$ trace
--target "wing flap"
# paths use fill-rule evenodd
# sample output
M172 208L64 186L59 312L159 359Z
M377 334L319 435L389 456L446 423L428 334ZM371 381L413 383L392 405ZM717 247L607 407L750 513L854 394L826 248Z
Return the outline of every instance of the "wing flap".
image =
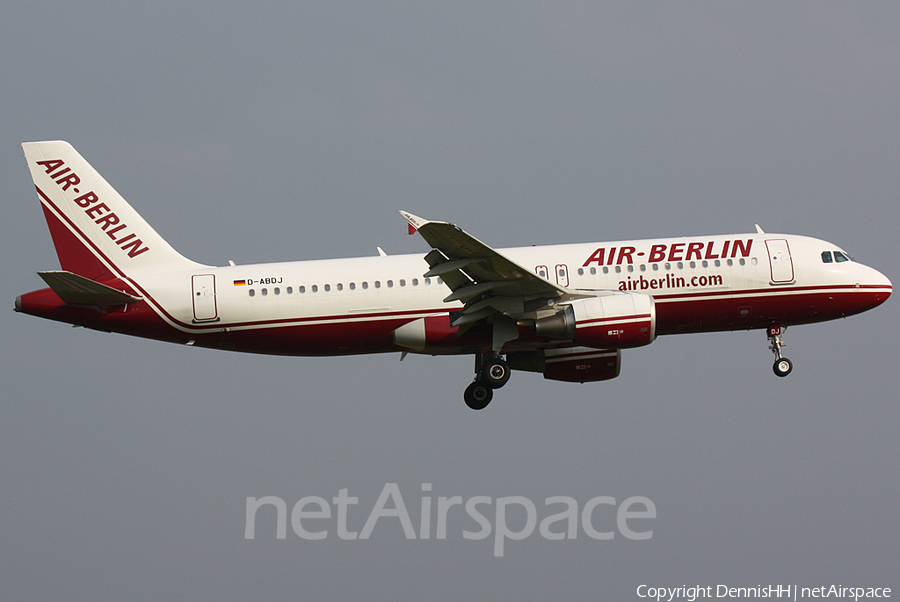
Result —
M484 283L465 286L456 290L450 295L443 299L444 302L461 301L465 303L497 287L499 283L495 282L484 282Z
M441 276L449 272L457 270L462 270L476 263L487 260L486 258L474 257L470 257L453 260L448 260L438 264L425 273L423 277L430 277Z

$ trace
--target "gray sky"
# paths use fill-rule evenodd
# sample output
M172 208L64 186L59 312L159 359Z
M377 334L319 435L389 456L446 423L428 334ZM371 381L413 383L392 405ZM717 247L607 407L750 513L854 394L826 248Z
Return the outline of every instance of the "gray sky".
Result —
M900 7L895 3L441 3L120 3L18 3L0 8L3 97L0 173L6 189L0 258L6 275L0 428L0 590L8 600L523 598L634 600L636 586L798 584L897 587L900 377L896 367L897 301L848 320L790 329L785 340L796 369L786 380L774 377L764 332L674 336L626 353L619 379L577 386L517 372L486 411L471 412L460 398L472 372L472 359L380 356L314 359L243 356L90 332L13 313L14 296L44 286L34 272L59 266L18 144L25 140L68 139L182 254L212 264L317 258L428 251L420 237L409 237L397 209L456 223L493 246L753 231L753 226L828 239L898 282L894 253L900 188ZM507 541L503 558L493 557L493 540L464 540L475 521L452 514L447 540L405 540L397 519L382 519L368 541L342 541L333 528L323 541L275 540L273 515L260 513L255 540L244 540L245 498L278 495L290 506L304 496L358 496L348 526L359 531L385 484L397 483L417 527L422 482L437 496L527 496L546 517L545 497L649 497L658 509L648 541L575 539ZM610 510L597 510L597 522L614 521ZM511 526L524 525L524 513L510 515Z

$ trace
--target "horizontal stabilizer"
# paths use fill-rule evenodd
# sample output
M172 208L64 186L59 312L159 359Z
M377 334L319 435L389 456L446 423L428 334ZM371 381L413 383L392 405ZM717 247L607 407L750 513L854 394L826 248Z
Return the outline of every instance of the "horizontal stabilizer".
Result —
M64 303L107 306L115 306L140 301L142 297L137 297L87 278L67 271L48 271L37 273L60 298Z

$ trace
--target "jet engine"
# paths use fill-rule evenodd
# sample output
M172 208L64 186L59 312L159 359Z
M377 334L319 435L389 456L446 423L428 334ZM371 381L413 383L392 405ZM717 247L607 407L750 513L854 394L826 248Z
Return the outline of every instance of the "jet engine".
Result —
M507 354L507 361L511 369L543 373L545 379L570 382L592 382L612 379L618 376L621 363L621 351L617 349L605 349L601 350L584 347L571 347L569 348L540 350Z
M614 348L616 349L637 347L649 344L655 339L656 323L656 314L653 297L638 293L616 293L609 295L576 300L561 306L561 311L554 315L535 320L535 331L538 337L556 339L570 340L580 346L602 349Z

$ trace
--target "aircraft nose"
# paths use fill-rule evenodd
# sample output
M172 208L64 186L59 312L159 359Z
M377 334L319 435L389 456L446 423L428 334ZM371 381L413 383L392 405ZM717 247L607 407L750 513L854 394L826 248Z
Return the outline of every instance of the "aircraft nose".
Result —
M880 272L876 270L874 270L879 280L878 284L882 285L889 290L892 290L892 283L889 278Z
M892 283L885 275L873 268L869 268L872 274L870 287L875 294L873 307L881 304L892 294Z

